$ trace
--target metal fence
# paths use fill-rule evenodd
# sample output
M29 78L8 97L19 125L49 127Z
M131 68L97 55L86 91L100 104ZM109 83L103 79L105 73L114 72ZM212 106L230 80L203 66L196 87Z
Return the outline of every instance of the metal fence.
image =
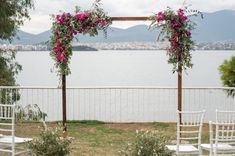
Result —
M173 87L69 87L67 90L67 120L98 120L108 122L176 122L177 98L177 88ZM29 105L38 105L41 111L47 114L46 121L55 121L62 120L62 104L61 89L54 87L0 87L0 97L1 103L15 103L25 109ZM217 87L188 87L183 89L182 106L184 110L199 110L206 109L206 114L205 119L206 121L215 119L215 109L226 110L235 110L235 98L229 97L227 95L227 91L235 88Z

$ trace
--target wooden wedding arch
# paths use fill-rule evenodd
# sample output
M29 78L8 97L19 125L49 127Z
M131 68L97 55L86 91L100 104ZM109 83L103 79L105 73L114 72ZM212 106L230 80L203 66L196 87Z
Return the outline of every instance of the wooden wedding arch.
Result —
M64 137L67 137L67 127L66 123L67 119L66 100L66 76L64 73L62 76L62 104L63 120L63 124L64 130L63 128L64 133ZM181 111L182 109L182 65L180 64L178 64L178 110ZM114 21L147 21L150 19L147 17L111 17L111 20ZM181 118L180 116L180 120L181 122Z

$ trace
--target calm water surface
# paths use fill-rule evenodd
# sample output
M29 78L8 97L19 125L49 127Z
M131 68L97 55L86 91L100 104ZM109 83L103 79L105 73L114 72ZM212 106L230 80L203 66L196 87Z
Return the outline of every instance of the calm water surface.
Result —
M167 63L167 57L164 51L100 51L96 52L74 52L70 65L72 74L67 77L67 85L70 86L177 86L177 74L172 74L172 66ZM229 59L231 56L235 55L235 51L195 51L193 54L193 68L188 70L183 76L183 86L222 86L218 69L219 65L222 64L225 59ZM23 71L17 76L17 83L23 86L58 86L59 82L55 72L51 72L53 69L53 61L50 57L48 52L17 52L17 60L23 67Z

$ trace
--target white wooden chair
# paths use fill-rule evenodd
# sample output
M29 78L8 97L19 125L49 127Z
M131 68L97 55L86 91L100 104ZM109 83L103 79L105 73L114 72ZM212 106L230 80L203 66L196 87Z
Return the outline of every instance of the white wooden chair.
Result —
M210 143L208 144L202 144L202 149L207 150L210 152L210 156L223 155L235 155L235 111L222 111L216 110L216 122L209 121L209 125Z
M13 104L0 104L0 153L9 153L13 156L24 153L26 153L26 152L31 154L32 153L28 150L23 148L16 148L16 144L20 143L24 143L33 140L30 138L24 138L16 137L15 134L15 105Z
M201 111L187 111L182 112L178 111L177 114L177 140L176 145L167 145L167 147L168 149L176 152L176 155L186 155L193 154L200 155L202 154L201 147L201 140L202 128L205 111L205 110ZM181 115L182 123L180 123L180 122L180 117Z

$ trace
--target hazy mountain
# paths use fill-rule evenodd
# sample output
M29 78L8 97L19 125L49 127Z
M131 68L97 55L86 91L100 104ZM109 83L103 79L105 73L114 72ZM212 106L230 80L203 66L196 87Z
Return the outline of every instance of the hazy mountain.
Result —
M204 19L201 19L198 17L192 19L197 23L196 29L193 33L193 38L198 42L213 42L217 41L224 42L235 42L235 11L231 10L224 10L211 13L204 13ZM113 28L111 27L108 31L108 37L109 38L105 39L103 33L101 33L96 37L91 37L80 35L79 34L78 38L80 42L131 42L138 41L142 42L147 41L155 41L157 37L159 30L155 30L149 31L148 26L144 25L138 25L127 29ZM20 40L15 39L13 42L15 44L34 44L48 41L50 37L50 31L46 31L42 33L36 35L30 34L19 30L18 35Z
M199 41L200 42L211 42L215 41L230 42L235 42L235 11L233 10L222 10L224 11L219 11L212 13L204 13L204 19L202 19L196 18L197 27L196 27L194 35L195 40Z

